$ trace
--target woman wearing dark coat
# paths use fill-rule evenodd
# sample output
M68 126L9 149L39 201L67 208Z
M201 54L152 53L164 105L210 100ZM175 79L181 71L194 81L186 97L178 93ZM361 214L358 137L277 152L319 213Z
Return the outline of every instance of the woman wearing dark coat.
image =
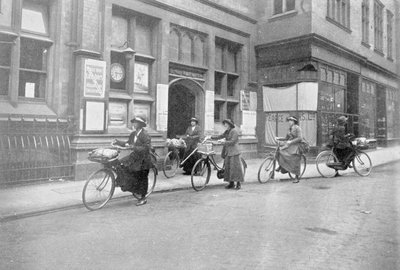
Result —
M230 183L224 188L230 189L235 187L234 183L236 182L236 189L241 189L241 183L244 182L244 178L240 156L240 152L238 147L239 135L232 120L228 119L224 119L223 123L226 129L224 133L220 135L213 136L209 137L214 140L219 140L223 144L223 148L221 153L221 157L224 158L224 181Z
M185 150L184 154L183 159L186 159L192 152L197 146L197 145L200 141L201 131L201 129L197 122L199 122L197 118L194 117L190 119L190 125L187 129L185 133L185 137L183 139L185 140L187 147ZM193 154L183 163L183 166L184 174L191 174L192 169L195 163L200 157L200 156L197 152Z
M345 126L347 122L347 118L345 116L341 116L336 120L337 124L334 128L332 132L330 137L332 141L331 143L333 144L334 148L334 153L341 163L342 161L343 165L348 163L352 155L353 151L349 139L346 135L347 134Z
M138 116L131 120L131 122L135 130L130 134L128 141L124 142L116 140L114 140L114 144L125 147L128 146L132 147L132 153L127 157L121 159L121 162L127 167L130 174L132 180L130 184L125 190L135 193L142 195L141 196L136 205L138 206L143 205L147 203L146 197L148 186L148 179L149 169L155 166L152 164L150 152L151 146L151 138L148 134L144 127L146 126L146 122L144 117Z
M286 119L289 123L289 130L285 138L286 142L284 146L280 148L280 151L278 157L278 161L280 166L275 170L280 172L285 173L289 172L297 177L292 183L298 183L299 181L301 157L300 153L299 146L303 139L301 129L298 124L298 120L295 116L291 116Z

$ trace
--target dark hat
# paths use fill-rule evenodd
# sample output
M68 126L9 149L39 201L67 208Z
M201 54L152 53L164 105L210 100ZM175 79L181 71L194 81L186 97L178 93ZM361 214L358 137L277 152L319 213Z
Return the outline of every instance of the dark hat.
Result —
M199 123L199 121L196 117L192 117L190 120L190 122L195 121L197 123Z
M226 119L222 121L223 124L226 123L232 127L230 128L234 128L235 126L232 120L228 119Z
M298 120L295 116L289 116L289 118L288 116L286 120L289 121L294 121L297 125L299 121Z
M140 123L145 127L147 123L146 122L145 117L141 116L138 116L134 117L132 120L131 118L131 123L135 122Z
M347 121L349 119L344 116L341 116L337 118L337 122L340 124L345 124Z

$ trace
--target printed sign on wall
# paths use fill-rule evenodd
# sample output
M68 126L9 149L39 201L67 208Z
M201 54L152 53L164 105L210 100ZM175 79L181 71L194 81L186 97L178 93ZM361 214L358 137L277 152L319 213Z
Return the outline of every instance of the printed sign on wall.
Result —
M103 98L105 97L105 91L106 69L106 62L104 61L89 59L85 59L84 68L84 97L88 97Z

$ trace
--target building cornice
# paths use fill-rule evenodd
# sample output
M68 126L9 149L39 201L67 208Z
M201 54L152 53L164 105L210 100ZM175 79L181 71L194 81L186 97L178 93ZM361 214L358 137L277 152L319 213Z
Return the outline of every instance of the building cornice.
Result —
M255 24L258 22L257 20L243 14L235 11L224 6L218 4L212 1L208 0L194 0L201 3L203 3L202 4L210 6L214 8L222 11L236 17L249 22L253 24Z
M263 44L255 46L256 54L259 55L262 51L271 50L279 48L287 48L297 46L300 44L307 47L311 50L311 45L315 45L323 48L340 55L357 62L364 66L369 68L377 72L385 74L393 78L399 79L400 77L399 75L367 59L368 58L326 38L316 34L311 34L302 36L273 42L267 44ZM265 66L262 60L256 65L259 67ZM257 57L257 61L259 61L261 57Z
M157 7L161 9L175 13L188 18L191 19L196 20L209 25L228 31L247 38L250 37L250 34L240 30L226 25L215 21L205 17L180 8L174 7L156 0L136 0L156 7ZM127 8L129 7L124 6Z

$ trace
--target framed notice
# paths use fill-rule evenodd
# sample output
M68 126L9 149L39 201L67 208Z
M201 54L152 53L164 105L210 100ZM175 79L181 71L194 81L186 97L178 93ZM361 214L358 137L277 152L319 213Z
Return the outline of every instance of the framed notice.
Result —
M149 91L149 65L148 63L140 62L135 62L134 71L134 91L137 92L148 93Z
M104 98L105 96L106 69L106 62L104 61L90 59L86 59L84 63L84 97L99 98Z
M84 127L83 131L85 132L92 133L103 133L105 130L105 120L106 106L105 102L101 101L86 101L84 111Z

